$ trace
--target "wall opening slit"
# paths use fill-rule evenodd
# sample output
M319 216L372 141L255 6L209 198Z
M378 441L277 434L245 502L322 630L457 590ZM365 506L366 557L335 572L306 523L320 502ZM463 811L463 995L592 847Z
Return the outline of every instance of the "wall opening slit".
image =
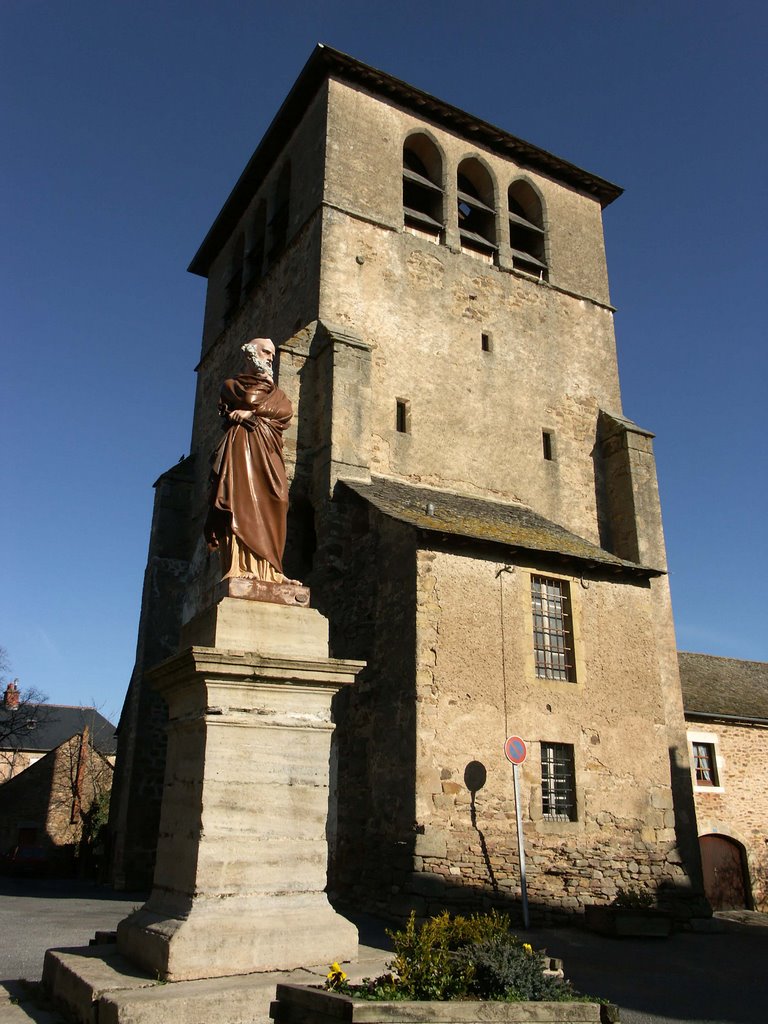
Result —
M410 402L405 399L396 399L396 418L395 425L397 433L410 433Z
M554 461L553 436L553 432L546 430L542 430L542 440L543 456L546 461Z

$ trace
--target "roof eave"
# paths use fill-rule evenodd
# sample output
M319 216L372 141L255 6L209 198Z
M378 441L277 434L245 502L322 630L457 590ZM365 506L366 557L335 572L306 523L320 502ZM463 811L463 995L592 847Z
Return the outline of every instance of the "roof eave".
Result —
M720 721L729 724L736 724L753 725L763 727L768 727L768 718L758 717L747 714L738 715L722 713L714 711L695 711L684 709L684 717L688 719L714 721Z
M635 576L644 579L667 574L665 570L629 562L598 558L552 548L538 548L518 542L512 542L442 529L437 526L433 527L408 522L403 519L399 520L424 533L440 537L447 543L458 540L499 547L510 553L521 553L576 563L592 571L611 572ZM396 518L390 513L379 510L381 514Z

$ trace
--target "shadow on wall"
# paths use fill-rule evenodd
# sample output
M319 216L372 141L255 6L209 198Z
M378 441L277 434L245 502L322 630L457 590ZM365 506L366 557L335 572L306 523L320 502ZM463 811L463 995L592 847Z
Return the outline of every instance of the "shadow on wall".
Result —
M682 757L677 747L668 747L670 770L670 778L675 825L675 835L677 848L681 857L683 866L690 880L692 893L696 901L696 910L704 916L711 916L711 908L704 894L704 890L701 857L697 836L695 808L690 768Z
M498 892L499 887L494 872L484 834L477 824L476 799L476 794L484 786L487 779L487 770L481 761L470 761L465 769L464 776L465 785L470 792L471 801L470 806L470 818L472 826L477 833L484 861L488 874L491 887L494 892Z

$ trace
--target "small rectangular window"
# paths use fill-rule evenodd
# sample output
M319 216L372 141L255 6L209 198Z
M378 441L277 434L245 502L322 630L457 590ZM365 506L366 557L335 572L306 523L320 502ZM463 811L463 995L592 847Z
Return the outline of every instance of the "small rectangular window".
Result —
M536 674L539 678L575 682L576 678L573 650L569 587L567 581L531 575L531 590Z
M541 742L541 766L542 812L545 819L556 821L573 821L577 820L576 809L574 755L573 745Z
M410 401L403 399L396 399L396 431L400 433L410 433Z
M551 431L544 430L542 433L543 456L546 461L553 461L554 457L553 452L553 436Z
M715 744L703 742L694 742L692 745L693 749L694 765L696 784L700 786L710 786L715 787L719 786L715 749Z
M481 350L484 352L492 352L492 340L490 334L485 333L481 333Z

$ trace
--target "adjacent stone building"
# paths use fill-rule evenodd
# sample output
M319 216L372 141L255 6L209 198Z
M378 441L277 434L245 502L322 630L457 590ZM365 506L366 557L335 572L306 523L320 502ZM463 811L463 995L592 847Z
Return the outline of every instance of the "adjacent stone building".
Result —
M689 740L695 803L706 894L714 909L746 908L768 911L768 703L768 664L682 652L678 654Z
M94 806L108 802L112 781L115 747L115 728L94 708L56 705L20 700L14 683L7 687L0 715L0 853L6 857L11 867L45 870L72 867L83 840L94 838L97 825Z
M222 380L239 370L239 347L254 335L271 336L279 346L279 380L296 410L285 448L292 493L286 571L311 585L313 604L331 621L331 655L368 662L358 685L338 698L329 884L339 898L384 913L429 912L443 905L515 904L519 894L512 774L502 752L506 736L519 734L529 746L520 779L533 919L568 915L631 886L650 889L683 916L702 907L700 862L652 441L622 410L601 216L620 188L408 85L326 47L317 47L206 237L190 268L209 280L190 459L161 478L157 492L137 661L120 730L116 878L129 885L145 883L152 852L151 829L131 830L130 821L150 820L159 797L156 722L142 673L173 648L181 624L204 605L219 568L201 541L210 454L218 438L217 397Z
M89 742L114 765L116 749L116 728L95 708L91 707L50 704L20 691L15 680L7 685L0 708L0 784L15 777L43 758L48 753L70 738L87 732L90 738Z

